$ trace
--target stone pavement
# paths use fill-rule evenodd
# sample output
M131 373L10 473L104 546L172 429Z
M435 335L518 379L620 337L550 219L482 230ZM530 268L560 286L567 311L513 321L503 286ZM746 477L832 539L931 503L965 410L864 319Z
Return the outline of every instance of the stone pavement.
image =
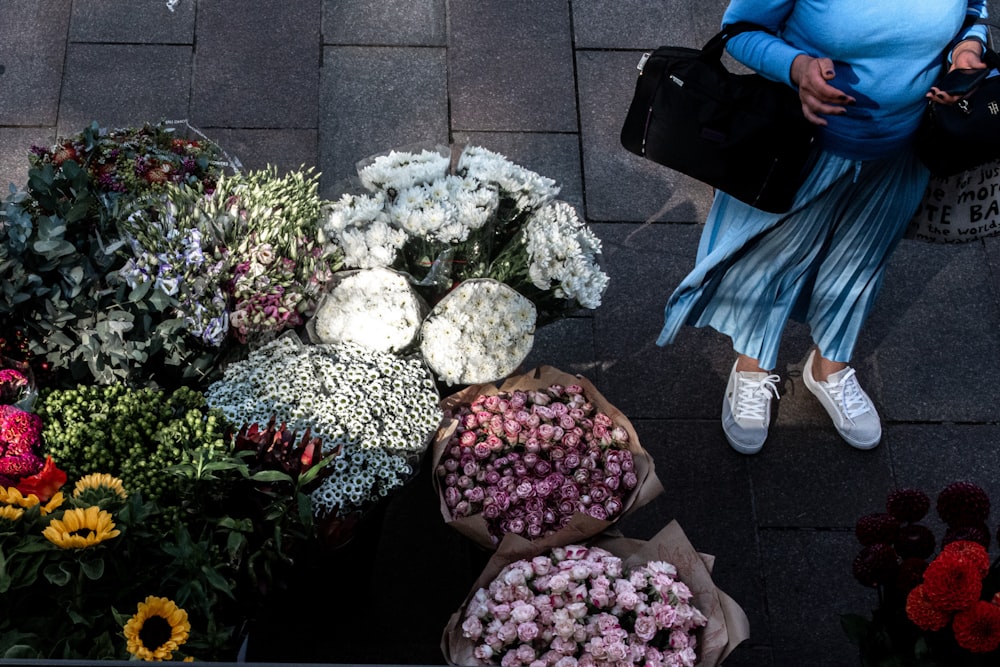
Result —
M323 171L323 194L333 198L360 158L394 148L430 143L471 143L488 147L563 184L562 197L578 206L603 240L605 265L612 278L601 309L542 328L526 368L542 363L585 375L632 420L667 489L664 495L623 522L624 533L644 539L675 518L699 550L716 555L715 579L749 614L752 635L726 665L792 667L857 665L856 655L839 630L838 613L867 612L876 600L851 577L855 519L882 508L886 492L897 486L918 486L933 494L957 478L976 481L1000 501L1000 239L949 248L905 241L893 261L854 362L886 423L884 442L873 452L854 451L839 440L817 402L803 389L799 372L810 342L806 329L789 326L778 368L785 382L771 438L761 455L744 458L727 447L717 420L732 356L726 339L709 330L687 329L669 349L654 346L666 297L690 267L711 193L706 187L625 153L616 138L632 92L640 52L662 44L700 45L717 29L725 0L178 0L172 10L161 0L5 0L0 3L0 182L24 183L28 147L79 131L93 120L107 127L185 118L253 170L272 163L285 170L308 164ZM370 547L329 566L331 597L301 610L301 629L325 649L312 658L328 662L440 663L439 630L466 592L485 558L442 524L425 473L387 508L381 527L357 542ZM267 646L251 660L305 660L278 637L264 635ZM361 599L337 595L339 577L365 581Z

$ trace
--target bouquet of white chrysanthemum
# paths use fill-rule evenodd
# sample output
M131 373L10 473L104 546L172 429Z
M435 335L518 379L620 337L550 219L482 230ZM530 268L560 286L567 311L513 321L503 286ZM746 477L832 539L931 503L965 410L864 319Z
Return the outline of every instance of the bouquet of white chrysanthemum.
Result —
M532 347L536 316L535 306L529 300L502 283L488 279L476 279L463 282L436 305L424 322L421 331L421 351L428 366L448 385L484 383L506 377L518 367Z
M367 269L344 271L336 273L331 287L307 326L311 338L316 342L330 344L350 343L379 352L403 352L414 343L427 310L426 305L404 276L389 269L378 267Z
M365 510L413 477L416 459L426 450L442 418L434 381L419 358L403 358L397 355L366 350L353 345L306 345L286 334L250 353L248 359L229 365L222 380L211 385L205 394L209 405L222 411L226 418L236 425L266 424L273 418L293 432L308 432L321 439L324 456L334 455L320 485L311 494L313 510L322 527L325 522L334 522Z
M596 310L610 278L600 268L597 257L601 252L601 241L579 218L573 206L565 202L557 201L547 204L531 215L521 231L492 263L489 272L490 277L505 282L532 299L544 318L553 318L578 307Z

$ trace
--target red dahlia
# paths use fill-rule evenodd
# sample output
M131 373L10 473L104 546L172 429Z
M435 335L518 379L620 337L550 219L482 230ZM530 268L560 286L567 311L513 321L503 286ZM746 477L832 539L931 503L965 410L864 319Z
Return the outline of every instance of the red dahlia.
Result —
M896 589L902 593L907 594L921 583L923 579L923 574L927 566L927 562L920 558L906 558L900 565L898 574L896 580Z
M922 588L927 599L939 609L946 611L962 610L969 607L980 597L982 586L982 577L976 565L954 553L943 553L930 563L924 573L924 580Z
M937 499L937 511L942 520L951 527L977 525L985 522L988 516L990 508L990 499L984 490L979 486L973 483L965 481L959 481L951 484L941 491Z
M920 630L935 631L944 628L950 620L951 614L935 607L926 597L923 585L916 587L908 594L905 607L907 616Z
M897 538L894 543L894 547L901 558L910 558L927 559L934 551L936 542L933 534L927 527L920 524L911 524L902 527Z
M852 568L855 578L864 586L872 587L893 582L898 572L898 558L895 551L890 544L883 543L876 543L864 547L855 559Z
M942 538L942 546L957 541L971 541L979 544L986 548L990 546L990 534L989 529L985 523L975 525L957 526L948 528Z
M979 600L967 610L956 613L952 626L956 641L963 648L974 653L985 653L993 651L1000 647L1000 607L989 602Z
M991 565L989 556L985 547L974 541L956 541L945 545L942 549L942 554L946 554L953 555L972 564L980 574L981 577L985 577L989 570Z
M920 521L927 513L930 507L930 498L924 491L917 489L906 488L893 491L888 495L886 506L887 512L901 521L908 522Z

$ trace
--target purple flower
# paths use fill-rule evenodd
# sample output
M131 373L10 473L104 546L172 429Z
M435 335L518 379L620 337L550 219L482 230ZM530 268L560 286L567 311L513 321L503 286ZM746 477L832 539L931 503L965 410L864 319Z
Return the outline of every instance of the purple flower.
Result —
M517 485L515 492L518 497L523 499L531 497L535 495L534 485L531 481L525 480Z
M492 469L488 469L484 474L483 480L490 485L496 485L500 481L501 477L500 473L497 471Z
M445 489L445 499L446 505L450 508L454 508L461 500L462 493L454 486L450 486Z
M607 520L608 516L606 511L603 505L593 504L587 508L586 512L592 517L596 519L603 520Z
M467 489L464 494L465 498L471 503L476 504L483 502L485 498L485 492L483 488L478 486L476 486L469 489Z
M552 464L545 460L539 460L534 467L534 473L540 477L547 477L552 470Z
M623 504L621 500L615 497L611 497L605 501L604 506L608 517L612 517L617 515L623 510Z
M632 471L628 471L623 474L622 479L622 483L626 489L630 490L636 487L638 482L636 474Z
M459 444L463 447L471 447L475 445L477 441L477 434L472 430L464 430L459 437Z
M603 503L612 495L610 490L604 484L595 484L591 486L589 494L593 503Z
M576 501L580 496L580 491L578 486L571 482L565 482L560 488L560 495L562 499Z
M478 463L471 461L464 463L462 470L465 476L472 478L475 478L478 474L480 469Z
M511 532L516 534L520 534L524 532L525 528L525 523L522 519L518 518L513 518L507 522L507 527L506 532Z

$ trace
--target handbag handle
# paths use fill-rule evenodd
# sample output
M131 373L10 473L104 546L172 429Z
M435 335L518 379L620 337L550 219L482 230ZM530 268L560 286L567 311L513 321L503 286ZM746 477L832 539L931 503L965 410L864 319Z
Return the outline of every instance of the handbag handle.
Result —
M764 26L748 21L738 21L731 24L723 25L721 30L707 42L702 49L700 58L707 61L715 60L716 61L720 60L727 41L737 35L745 32L762 31L771 34L775 33Z

